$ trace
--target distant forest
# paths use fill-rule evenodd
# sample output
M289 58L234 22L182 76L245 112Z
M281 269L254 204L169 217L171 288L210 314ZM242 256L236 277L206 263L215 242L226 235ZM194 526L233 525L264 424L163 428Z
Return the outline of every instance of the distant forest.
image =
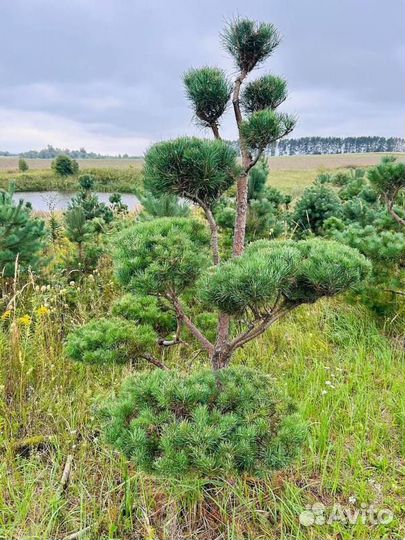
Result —
M360 136L362 137L308 137L284 139L269 149L268 154L276 156L334 154L376 152L405 152L405 139L396 137ZM33 158L52 159L62 154L67 155L74 159L137 159L141 156L131 156L127 154L122 154L114 156L106 155L86 151L83 147L78 150L61 149L48 145L47 148L38 151L34 150L18 153L13 153L5 151L0 151L0 156L15 156L25 158ZM229 141L229 144L239 150L237 141Z
M131 156L127 154L121 154L113 156L109 155L105 155L93 152L88 152L85 148L81 148L78 150L73 150L56 148L49 144L46 148L39 150L31 150L19 153L15 153L4 151L0 151L0 156L7 156L11 157L15 156L23 158L53 159L59 155L67 155L74 159L122 159L120 158L129 159L135 159L141 156Z
M301 155L338 154L349 153L382 152L405 152L405 138L392 137L388 138L375 136L362 136L360 137L308 137L283 139L271 147L268 152L269 155L278 156ZM238 143L235 141L229 141L232 146L238 149Z
M405 151L405 139L393 137L388 138L373 136L363 136L361 137L347 137L343 138L337 137L306 137L294 139L286 139L279 141L277 147L272 149L270 153L274 155L325 154L357 153L374 152L401 152Z

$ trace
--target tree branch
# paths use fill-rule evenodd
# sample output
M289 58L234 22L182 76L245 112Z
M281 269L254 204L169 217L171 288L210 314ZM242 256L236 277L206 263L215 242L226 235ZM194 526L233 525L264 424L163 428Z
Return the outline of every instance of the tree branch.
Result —
M247 172L244 171L237 182L237 207L234 230L233 247L233 256L237 257L243 254L244 248L246 229L248 206L248 193ZM249 163L247 161L244 167L245 171L249 168L250 160Z
M211 235L211 246L213 254L213 260L215 265L218 265L220 263L219 248L219 240L218 227L213 214L211 210L208 205L201 200L199 198L195 197L196 202L200 205L204 212L206 217L209 224Z
M177 317L184 323L191 333L208 353L212 355L214 348L212 344L202 333L194 324L185 313L181 304L179 300L174 293L170 293L166 296L171 302L176 312Z
M240 92L241 86L243 82L247 75L247 71L241 71L239 75L235 80L233 92L232 97L232 102L234 110L236 120L238 127L239 127L243 120L240 107Z
M220 140L222 140L221 135L220 137L219 127L217 122L215 122L210 126L213 132L215 139Z
M229 362L230 356L230 346L228 340L229 336L230 320L230 315L223 313L219 314L217 329L217 338L215 343L215 347L211 358L212 365L214 369L219 369L226 366L226 362Z
M257 163L263 154L264 150L265 149L261 149L253 160L252 159L247 170L245 171L248 172L257 164Z
M162 339L158 340L158 345L165 347L168 347L179 344L184 342L180 337L181 333L182 325L181 319L177 318L177 325L176 332L174 338L175 339L169 340Z
M148 353L143 353L145 354L140 355L140 357L146 360L151 363L157 367L161 369L166 370L167 368L165 365L152 355Z
M384 289L383 288L384 292L388 292L396 295L405 296L405 292L401 291L399 291L392 289Z
M386 203L387 209L390 214L398 224L405 227L405 219L401 218L395 211L393 208L394 202L395 197L399 190L397 189L392 196L392 198L390 198L385 194L384 193L384 198Z
M247 199L248 186L247 185L247 172L251 166L252 158L242 136L240 127L243 121L240 105L240 92L242 84L247 75L247 71L242 71L235 81L232 98L233 107L236 121L238 128L243 171L237 182L237 209L235 221L233 245L233 256L239 256L243 253L244 249L245 236L248 206Z
M298 303L289 303L280 306L267 316L265 317L257 324L252 328L248 330L244 333L238 336L232 341L230 345L232 352L236 349L243 346L250 341L263 333L274 323L285 315L290 311L299 305Z

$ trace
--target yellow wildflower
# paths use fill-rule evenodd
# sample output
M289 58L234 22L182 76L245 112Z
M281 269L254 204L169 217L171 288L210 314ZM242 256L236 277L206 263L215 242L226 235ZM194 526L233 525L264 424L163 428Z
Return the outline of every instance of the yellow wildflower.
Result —
M24 315L18 319L18 322L23 325L25 326L29 326L31 323L31 317L27 314Z
M44 316L49 315L50 311L49 307L45 306L46 305L42 305L38 308L37 308L36 312L38 316Z
M1 319L4 320L4 321L9 319L11 315L11 310L7 310L2 314Z

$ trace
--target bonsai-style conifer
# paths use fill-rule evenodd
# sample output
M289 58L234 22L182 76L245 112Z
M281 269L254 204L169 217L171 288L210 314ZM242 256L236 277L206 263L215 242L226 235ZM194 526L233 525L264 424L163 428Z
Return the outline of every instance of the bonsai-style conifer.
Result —
M117 279L130 295L114 312L131 316L142 325L149 322L159 333L154 309L148 322L138 309L128 310L127 300L133 298L137 306L145 302L145 296L154 297L153 306L175 314L177 325L175 339L158 339L158 346L178 345L188 333L207 353L213 367L187 376L176 371L153 371L130 379L106 411L107 439L145 472L176 477L257 474L284 467L297 455L305 437L305 425L267 375L240 366L228 367L234 352L267 330L274 323L297 306L340 293L367 278L371 266L359 251L332 241L314 239L299 241L258 240L245 246L249 190L247 177L268 146L291 131L295 120L274 110L286 98L285 82L268 76L248 86L241 97L242 85L253 68L268 58L280 41L278 33L272 25L237 19L226 28L223 38L226 49L232 54L239 71L232 87L222 70L214 68L193 69L185 75L186 90L198 122L212 130L214 141L185 137L156 144L148 151L145 161L145 187L156 196L167 194L187 198L202 209L208 222L210 235L205 224L197 218L163 217L137 223L121 232L116 240L115 269ZM226 259L221 251L215 207L229 188L237 185L232 255ZM220 138L220 121L231 95L242 157L240 164L234 150ZM262 180L251 181L250 197L262 192ZM145 341L141 335L135 347L137 355L144 358ZM77 354L84 359L87 339L83 334L84 345ZM212 332L212 315L217 317L216 331ZM97 336L95 359L99 357L99 340Z
M145 182L147 189L158 196L170 194L186 198L203 208L210 228L213 268L210 264L205 237L199 223L184 219L158 219L151 222L138 224L123 232L117 244L116 268L118 279L133 294L147 294L163 298L174 308L179 326L185 325L210 356L214 369L227 367L234 351L263 332L284 314L303 303L313 302L321 297L340 293L368 277L369 263L356 251L331 241L279 242L259 241L251 245L244 255L249 191L248 176L268 146L290 132L295 124L294 118L275 109L286 99L286 81L271 75L266 75L242 88L250 72L269 57L280 42L279 34L272 25L238 18L228 25L223 35L223 43L232 56L239 71L232 85L221 69L206 67L190 70L184 77L186 91L198 123L213 130L214 141L185 137L156 144L148 152L145 159ZM237 192L232 255L231 259L221 263L218 228L213 210L223 194L235 183ZM217 337L211 342L188 316L189 310L184 304L184 293L194 291L201 302L218 313ZM231 98L233 107L242 159L240 165L234 150L220 138L220 119ZM240 334L235 334L234 321L238 321L238 328L246 326Z

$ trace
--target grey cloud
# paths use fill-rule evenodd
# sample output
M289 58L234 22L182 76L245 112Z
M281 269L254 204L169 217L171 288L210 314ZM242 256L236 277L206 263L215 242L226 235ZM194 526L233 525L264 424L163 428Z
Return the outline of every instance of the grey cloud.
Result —
M76 126L78 147L85 141L89 149L106 152L110 148L132 153L151 141L188 133L203 133L193 125L180 78L188 67L216 63L235 73L231 61L220 47L219 34L226 20L238 14L276 23L284 37L281 46L259 73L269 70L284 76L289 80L290 96L285 108L298 114L300 119L295 135L404 135L405 35L403 28L405 5L404 0L392 0L383 3L379 0L251 0L248 4L239 0L203 0L197 3L184 0L146 2L138 0L2 0L0 26L4 53L0 56L0 107L2 111L12 110L15 126L0 125L1 148L15 150L41 146L44 137L53 135L45 118L69 125L73 132L66 138L70 145ZM224 132L227 137L235 137L231 117L224 120ZM63 137L62 130L58 130L58 139Z

